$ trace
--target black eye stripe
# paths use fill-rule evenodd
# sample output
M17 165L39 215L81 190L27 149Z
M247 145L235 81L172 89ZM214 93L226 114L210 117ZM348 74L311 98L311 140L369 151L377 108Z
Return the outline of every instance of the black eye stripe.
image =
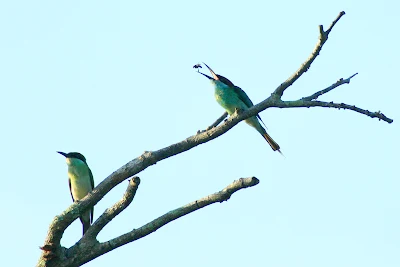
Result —
M70 152L72 153L68 153L67 157L70 158L74 158L82 160L83 162L87 162L86 161L85 157L81 154L77 152Z
M234 84L228 79L220 75L217 75L217 76L221 82L222 82L227 85L231 87L234 87Z

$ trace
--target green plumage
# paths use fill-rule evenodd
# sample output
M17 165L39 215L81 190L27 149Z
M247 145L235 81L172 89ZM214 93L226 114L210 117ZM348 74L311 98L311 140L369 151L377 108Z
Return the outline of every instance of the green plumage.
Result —
M216 100L228 113L230 116L234 113L236 109L245 110L253 106L252 102L245 92L239 87L235 86L234 85L230 86L221 81L224 80L220 78L224 77L219 75L218 76L220 79L214 82L215 91L214 93ZM262 126L259 122L257 118L259 115L257 117L253 116L245 120L246 122L257 130L262 135L266 133L265 129Z
M77 201L83 199L87 194L93 190L94 186L94 181L92 173L88 165L87 165L85 157L81 154L77 152L72 152L67 154L62 152L57 152L66 157L66 161L68 166L68 179L69 187L71 195L73 201ZM93 207L89 210L86 210L80 217L83 227L83 235L87 231L93 221L94 208Z
M253 103L244 91L239 87L234 85L231 81L224 77L220 75L214 73L211 68L204 63L211 73L212 77L202 73L201 74L207 77L213 83L215 91L214 94L217 101L228 113L230 116L234 113L236 109L243 110L243 111L253 106ZM260 123L260 121L265 125L260 116L257 113L257 115L249 118L245 120L247 124L255 128L264 138L270 145L274 151L278 150L280 153L280 146L269 136L264 128Z

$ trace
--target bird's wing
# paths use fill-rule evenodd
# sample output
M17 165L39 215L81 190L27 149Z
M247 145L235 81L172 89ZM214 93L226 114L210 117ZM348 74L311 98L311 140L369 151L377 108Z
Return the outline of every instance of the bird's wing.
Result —
M74 203L75 200L72 193L71 183L71 179L69 177L68 180L70 193L73 201Z
M247 95L240 87L236 86L234 86L234 91L238 96L241 101L249 108L255 105L253 103L251 100ZM265 123L262 121L261 117L257 114L256 116L264 125L266 127Z
M94 182L93 175L89 167L88 168L90 177L91 189L92 191L94 188ZM90 221L91 223L93 222L94 208L93 206L91 209Z

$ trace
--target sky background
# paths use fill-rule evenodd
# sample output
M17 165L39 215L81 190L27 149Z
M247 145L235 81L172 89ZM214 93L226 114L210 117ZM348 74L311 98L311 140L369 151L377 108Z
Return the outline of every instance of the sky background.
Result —
M99 240L104 241L136 228L173 209L220 190L240 177L257 176L260 180L260 185L237 192L229 201L204 208L169 224L150 235L89 262L86 266L272 266L276 267L363 266L400 266L399 159L399 87L398 83L400 52L398 1L248 1L1 1L0 6L0 24L1 152L2 182L0 198L3 204L0 232L4 266L32 266L36 264L51 220L71 204L65 159L55 151L78 151L84 154L98 184L115 170L147 150L156 150L182 140L211 124L223 111L214 100L212 84L191 67L203 60L217 73L225 76L245 90L255 104L264 99L306 60L318 40L318 24L324 24L325 30L343 9L346 13L332 31L328 41L309 71L284 93L283 100L293 100L307 96L357 72L351 83L322 96L320 100L349 103L373 111L380 111L395 121L390 124L350 111L319 108L301 109L268 109L261 114L271 136L280 144L284 157L273 151L255 130L241 123L219 138L150 167L138 174L142 181L133 203L101 232ZM124 181L95 206L95 218L120 199L128 184ZM82 224L77 220L65 232L61 245L69 247L81 238Z

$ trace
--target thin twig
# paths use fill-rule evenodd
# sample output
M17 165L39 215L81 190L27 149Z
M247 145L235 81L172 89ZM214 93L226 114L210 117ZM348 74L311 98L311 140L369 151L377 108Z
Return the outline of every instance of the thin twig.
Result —
M345 13L344 11L341 11L338 16L331 24L327 31L325 32L326 34L326 38L328 38L328 36L331 31L335 25Z
M209 130L219 125L228 115L227 111L226 113L225 111L218 119L204 130L198 130L197 133L198 134Z
M377 118L386 122L390 123L394 122L392 121L394 120L387 117L382 113L380 111L374 112L369 111L355 106L356 105L351 105L343 103L326 102L320 101L312 101L298 100L296 101L282 101L276 105L274 105L275 107L284 108L291 108L308 107L306 108L315 107L323 107L341 109L345 109L354 111L358 113L366 115L372 118Z
M219 125L228 115L227 111L226 113L225 111L215 122L208 127L207 126L206 131Z
M346 79L341 78L336 82L330 86L311 95L307 97L303 97L301 100L309 101L317 99L320 96L327 93L335 88L344 84L349 84L351 79L359 73L356 73Z

